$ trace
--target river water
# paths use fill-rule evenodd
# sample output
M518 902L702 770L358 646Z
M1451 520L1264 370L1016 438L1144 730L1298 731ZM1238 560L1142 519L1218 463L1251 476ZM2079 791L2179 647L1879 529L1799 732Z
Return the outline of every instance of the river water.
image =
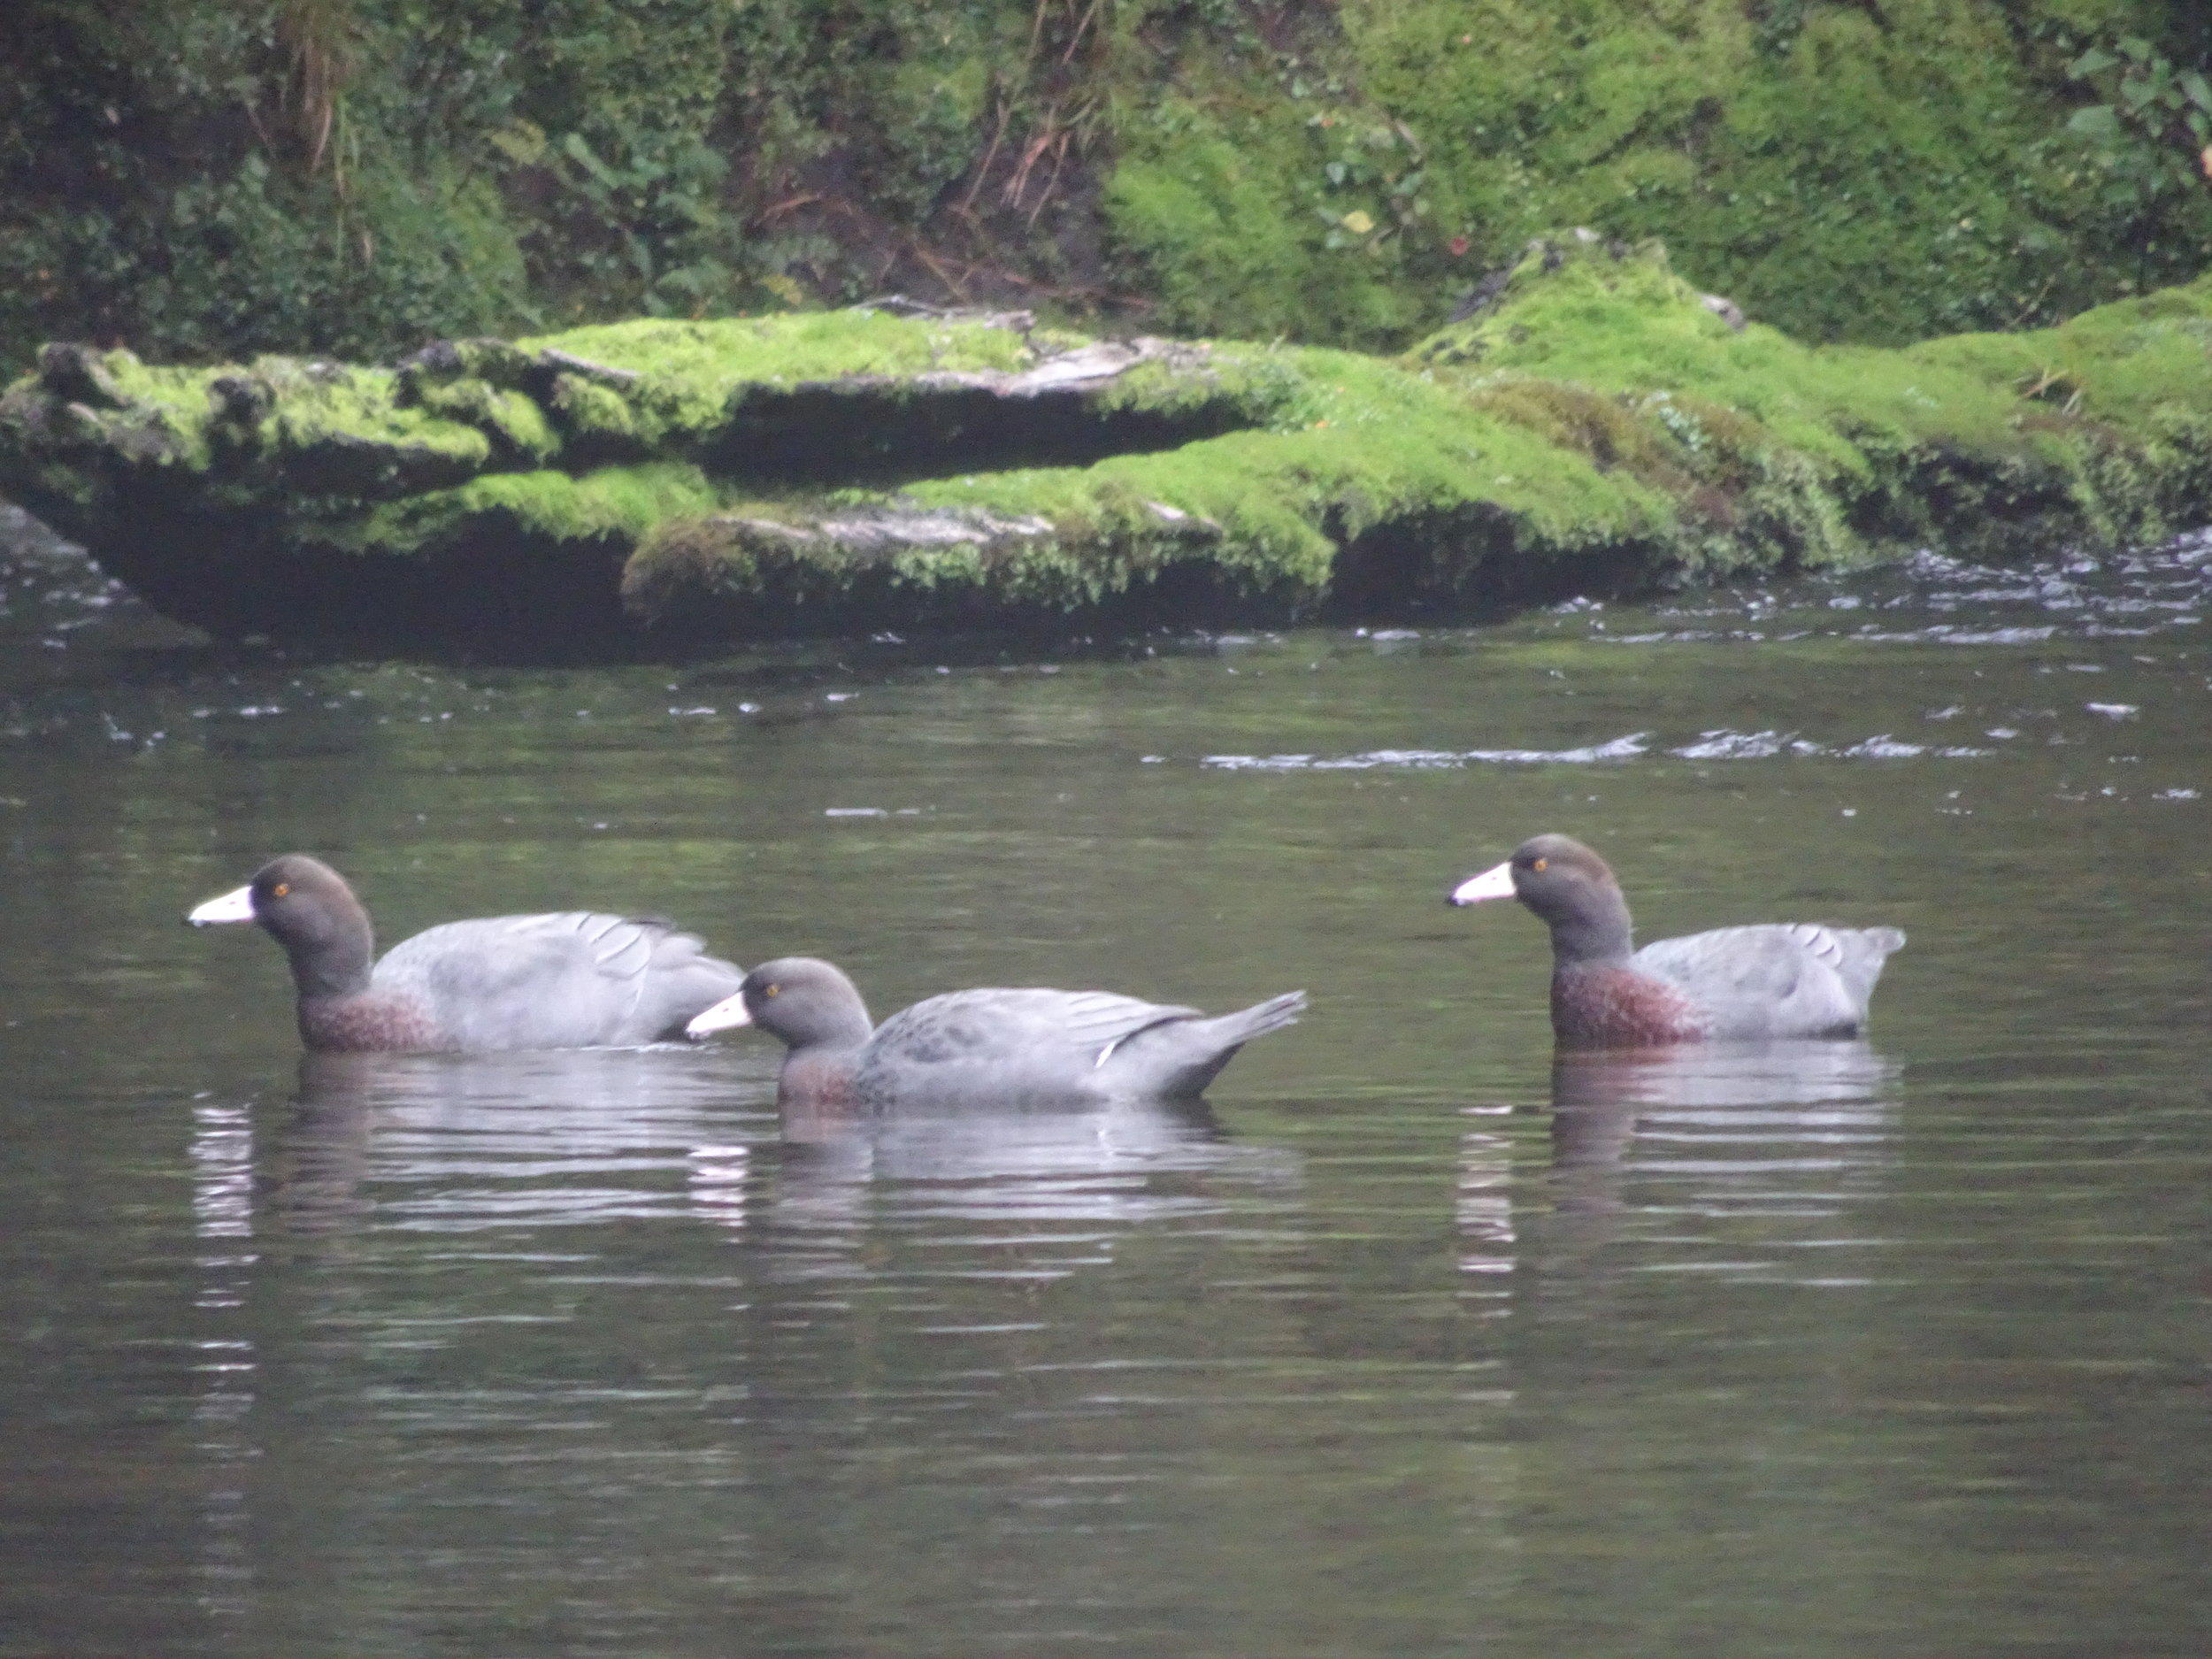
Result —
M886 640L597 668L321 660L205 644L151 618L16 522L0 575L0 1655L2200 1655L2212 1647L2207 918L2212 908L2212 540L2001 572L1927 555L1903 571L1625 604L1565 606L1484 629L1262 634L1051 649ZM180 913L288 848L319 851L352 876L390 942L440 918L583 904L674 915L741 961L803 951L845 963L879 1011L970 983L1094 985L1220 1010L1303 986L1310 1014L1240 1055L1201 1108L780 1123L772 1045L747 1033L701 1049L302 1063L280 953L252 929L186 930ZM1548 1042L1543 929L1514 905L1448 911L1446 887L1545 828L1582 834L1621 871L1646 938L1755 919L1901 926L1866 1041L1561 1062Z

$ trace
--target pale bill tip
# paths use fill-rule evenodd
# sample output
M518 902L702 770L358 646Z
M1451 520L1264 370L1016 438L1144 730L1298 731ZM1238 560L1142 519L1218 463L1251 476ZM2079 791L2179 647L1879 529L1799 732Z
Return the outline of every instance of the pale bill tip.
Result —
M1468 879L1451 892L1448 901L1454 905L1467 905L1487 900L1516 897L1510 860Z
M724 999L696 1016L686 1025L686 1034L692 1039L701 1039L719 1031L752 1025L752 1020L741 993Z
M255 918L252 900L252 889L250 884L201 903L188 913L186 922L196 926L221 924L252 922Z

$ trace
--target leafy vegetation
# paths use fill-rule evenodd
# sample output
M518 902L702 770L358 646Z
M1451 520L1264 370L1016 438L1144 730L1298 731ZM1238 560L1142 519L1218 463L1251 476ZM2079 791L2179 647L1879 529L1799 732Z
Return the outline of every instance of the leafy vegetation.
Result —
M279 350L387 360L436 339L549 329L634 315L686 319L842 303L895 288L938 301L1039 305L1068 319L1388 349L1417 336L1534 234L1572 223L1624 240L1664 237L1680 269L1799 338L1895 343L1959 329L2029 326L2191 274L2212 257L2212 185L2205 173L2212 15L2195 0L1352 0L1331 10L1211 0L22 0L0 10L0 368L20 368L42 338L132 345L152 358L213 360Z
M2067 123L2067 131L2087 140L2106 180L2105 201L2132 220L2131 232L2141 254L2138 266L2147 270L2162 226L2176 205L2195 201L2212 175L2212 85L2201 70L2178 66L2139 37L2125 36L2112 51L2093 46L2069 65L2071 79L2093 86L2107 100L2078 109Z

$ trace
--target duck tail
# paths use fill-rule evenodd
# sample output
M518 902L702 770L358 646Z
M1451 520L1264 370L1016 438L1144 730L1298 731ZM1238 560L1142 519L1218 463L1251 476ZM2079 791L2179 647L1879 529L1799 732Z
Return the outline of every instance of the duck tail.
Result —
M1131 1056L1129 1065L1119 1080L1124 1087L1162 1097L1197 1097L1248 1041L1294 1023L1306 1002L1304 992L1291 992L1236 1012L1210 1018L1193 1017L1162 1010L1170 1016L1110 1046L1096 1063L1102 1068L1110 1056Z
M1240 1045L1255 1038L1294 1024L1307 1005L1307 994L1302 990L1283 994L1244 1010L1205 1022L1223 1043Z

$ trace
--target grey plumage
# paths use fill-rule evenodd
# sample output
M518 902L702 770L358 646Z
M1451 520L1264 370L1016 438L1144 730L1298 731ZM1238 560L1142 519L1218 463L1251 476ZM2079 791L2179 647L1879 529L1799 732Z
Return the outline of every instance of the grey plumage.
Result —
M1187 1098L1201 1093L1245 1042L1294 1022L1306 1000L1302 992L1292 992L1237 1012L1210 1018L1190 1007L1156 1004L1108 992L996 987L970 989L927 998L872 1026L856 987L833 964L798 956L764 964L747 976L740 994L691 1023L695 1036L741 1024L757 1024L787 1044L781 1088L787 1101L872 1105L1025 1101L1069 1102L1134 1097Z
M733 990L741 976L734 965L706 955L702 941L664 920L573 911L466 920L434 926L395 947L373 970L372 988L416 995L433 1009L460 1051L634 1045L679 1037L688 1018Z
M197 906L186 919L198 925L256 922L284 947L293 972L302 1040L311 1050L342 1052L465 1052L635 1045L680 1035L688 1020L737 990L743 970L706 954L700 940L662 919L580 911L500 917L443 924L411 937L377 961L371 918L342 876L318 859L289 853L265 864L247 886Z
M1717 1040L1853 1034L1863 1028L1872 992L1886 956L1905 944L1905 934L1893 927L1855 929L1821 924L1794 923L1732 926L1653 942L1632 954L1629 965L1672 985L1700 1007L1709 1022L1708 1034Z
M1553 944L1552 1013L1555 1033L1564 1045L1600 1047L1639 1047L1694 1041L1847 1036L1863 1030L1872 992L1886 956L1905 944L1905 934L1893 927L1855 928L1802 923L1735 926L1634 948L1630 910L1613 871L1594 850L1568 836L1549 833L1526 840L1505 863L1462 881L1448 896L1457 906L1515 897L1547 924Z
M891 1017L874 1033L855 1073L864 1093L1049 1097L1079 1094L1179 1097L1199 1094L1247 1041L1294 1022L1305 1002L1304 993L1291 993L1234 1013L1209 1018L1194 1007L1155 1004L1112 993L984 987L934 996Z

